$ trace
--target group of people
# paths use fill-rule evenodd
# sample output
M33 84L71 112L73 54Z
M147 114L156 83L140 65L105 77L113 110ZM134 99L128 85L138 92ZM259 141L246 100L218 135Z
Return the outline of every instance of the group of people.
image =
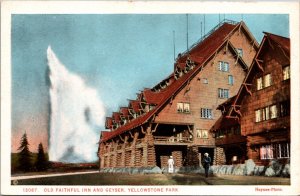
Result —
M210 158L208 153L205 153L204 156L202 163L205 170L205 176L208 177L209 168L211 163L211 158ZM174 173L174 165L175 163L172 156L171 155L168 161L168 172L170 173Z

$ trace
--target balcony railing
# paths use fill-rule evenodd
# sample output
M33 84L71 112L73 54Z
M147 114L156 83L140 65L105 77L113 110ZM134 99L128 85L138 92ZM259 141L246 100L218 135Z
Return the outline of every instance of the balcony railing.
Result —
M166 136L154 136L154 142L157 144L167 144L184 143L191 143L192 141L193 140L188 137L174 137L170 136L172 137Z

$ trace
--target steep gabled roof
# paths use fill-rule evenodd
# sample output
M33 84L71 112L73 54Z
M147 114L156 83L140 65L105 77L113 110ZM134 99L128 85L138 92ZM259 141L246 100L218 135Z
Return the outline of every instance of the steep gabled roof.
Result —
M113 112L112 116L112 120L116 123L119 123L120 121L120 113L116 112Z
M120 114L122 117L126 117L130 115L129 114L128 107L121 107L120 110Z
M259 67L258 62L260 59L260 57L265 48L272 47L275 43L277 47L281 48L284 55L288 58L289 58L290 52L290 39L288 38L273 34L264 32L265 36L263 38L260 46L257 53L254 58L252 62L248 72L232 104L232 106L236 106L240 105L242 100L245 93L250 93L250 90L248 90L248 84L250 84L253 79L258 71L259 71ZM227 115L233 116L236 114L236 110L230 110L230 113Z
M273 34L272 33L264 32L264 33L267 37L268 38L272 40L273 41L278 44L278 46L282 48L286 53L288 53L289 56L290 54L290 39L288 38Z
M142 92L145 100L149 103L157 105L154 109L146 113L118 128L105 137L102 138L101 141L105 141L118 135L124 132L135 128L145 123L162 109L165 105L167 103L194 77L218 51L223 47L235 30L242 27L245 28L245 26L243 22L237 24L233 24L225 23L219 27L207 37L199 43L191 48L189 51L183 54L178 58L176 64L185 63L188 57L192 60L197 64L195 68L186 73L176 80L175 81L174 74L172 74L164 80L172 80L172 83L164 89L157 92L155 92L150 89L146 89ZM247 67L245 63L242 58L238 58L238 62L246 69ZM234 54L238 56L236 51L233 47L229 42L229 47ZM135 102L131 101L130 100L130 104L134 107ZM254 40L256 44L256 40L254 39Z
M130 105L134 112L138 113L139 112L141 108L140 105L140 101L138 100L130 100L129 104L130 102L129 106Z

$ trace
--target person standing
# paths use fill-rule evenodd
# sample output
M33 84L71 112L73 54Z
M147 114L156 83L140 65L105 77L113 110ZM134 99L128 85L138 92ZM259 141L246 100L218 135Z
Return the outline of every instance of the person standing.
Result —
M170 156L170 158L168 160L168 171L169 173L173 173L174 171L174 161L172 156Z
M210 158L208 153L205 153L204 155L203 164L204 162L205 176L207 179L208 175L208 174L211 161L211 158Z

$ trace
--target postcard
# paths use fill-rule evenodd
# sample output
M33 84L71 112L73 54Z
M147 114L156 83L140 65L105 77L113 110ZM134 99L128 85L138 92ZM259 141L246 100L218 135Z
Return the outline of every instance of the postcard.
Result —
M238 2L222 1L204 2L198 1L5 1L1 2L1 194L6 195L202 195L296 195L300 193L299 183L298 152L300 148L298 127L300 91L299 86L299 3L292 1L242 1Z

